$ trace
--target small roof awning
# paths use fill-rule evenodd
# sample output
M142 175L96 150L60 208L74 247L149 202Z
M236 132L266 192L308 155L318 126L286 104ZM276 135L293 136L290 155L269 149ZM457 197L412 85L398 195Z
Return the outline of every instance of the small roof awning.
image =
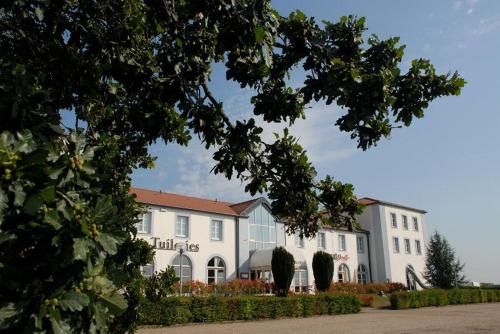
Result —
M274 248L267 248L265 249L260 249L255 251L252 255L250 259L249 264L251 270L272 270L271 260L272 262L272 255ZM304 254L300 251L296 250L291 250L287 249L287 251L291 253L294 257L295 263L295 268L306 268L306 262Z

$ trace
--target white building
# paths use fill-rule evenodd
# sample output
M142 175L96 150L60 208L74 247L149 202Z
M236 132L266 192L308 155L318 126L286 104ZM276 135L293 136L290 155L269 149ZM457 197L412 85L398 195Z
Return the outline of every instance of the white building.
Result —
M386 202L369 199L360 200L367 206L358 220L363 229L353 232L329 228L321 228L315 238L307 239L286 235L284 225L272 216L269 203L263 197L240 203L230 203L142 189L134 188L130 191L135 194L137 201L147 206L147 210L138 226L138 237L147 241L155 248L154 263L144 268L146 276L172 265L183 281L196 280L208 283L215 283L235 278L250 279L258 278L272 280L271 267L272 250L278 246L283 246L294 255L296 266L292 290L304 292L312 290L314 285L312 266L313 254L319 250L331 253L335 260L334 281L352 282L391 281L414 285L412 273L416 273L417 282L423 280L421 275L424 265L424 211ZM185 250L181 255L179 250L181 244Z

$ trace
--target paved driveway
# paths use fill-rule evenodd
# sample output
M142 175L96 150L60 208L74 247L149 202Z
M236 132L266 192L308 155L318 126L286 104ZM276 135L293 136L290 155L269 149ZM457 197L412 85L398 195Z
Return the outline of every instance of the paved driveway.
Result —
M138 330L140 334L224 334L232 333L241 334L258 334L262 333L285 334L297 333L306 334L349 333L365 334L390 333L420 334L431 333L500 333L500 303L494 304L479 304L441 307L437 308L433 307L400 311L377 309L365 309L359 314L332 316L322 316L307 318L256 321L210 324L199 324L186 326L159 328L145 328Z

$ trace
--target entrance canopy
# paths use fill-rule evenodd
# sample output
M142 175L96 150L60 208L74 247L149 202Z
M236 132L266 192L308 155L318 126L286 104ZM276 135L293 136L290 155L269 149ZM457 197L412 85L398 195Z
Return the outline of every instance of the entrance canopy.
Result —
M250 259L249 264L251 270L259 270L266 271L266 270L270 271L272 268L271 263L272 259L272 255L274 248L268 248L264 249L260 249L255 251L252 255ZM306 263L305 258L302 252L297 251L293 251L287 250L294 256L295 264L295 268L306 268Z

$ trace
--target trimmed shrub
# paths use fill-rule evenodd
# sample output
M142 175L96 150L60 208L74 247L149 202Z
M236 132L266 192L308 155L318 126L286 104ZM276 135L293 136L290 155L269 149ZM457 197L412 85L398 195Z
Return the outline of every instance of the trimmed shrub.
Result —
M272 272L276 289L277 296L287 296L289 291L292 280L294 276L294 269L295 263L293 255L287 251L284 247L278 247L273 250L271 264L272 268Z
M428 290L392 293L390 299L392 309L400 309L415 308L431 306L438 306L475 303L496 302L500 302L500 291L496 290L468 289L452 289L448 290L436 289L430 289Z
M324 314L342 314L359 312L361 303L356 295L344 294L321 293L317 295L303 295L284 298L269 296L246 296L224 297L220 296L206 297L167 297L155 302L148 301L141 304L139 311L139 318L141 325L165 325L184 324L190 322L203 323L236 320L269 319L303 317Z
M319 251L314 254L312 264L313 272L315 281L316 289L319 291L327 291L330 287L333 277L334 271L334 267L333 258L331 254L321 251Z

